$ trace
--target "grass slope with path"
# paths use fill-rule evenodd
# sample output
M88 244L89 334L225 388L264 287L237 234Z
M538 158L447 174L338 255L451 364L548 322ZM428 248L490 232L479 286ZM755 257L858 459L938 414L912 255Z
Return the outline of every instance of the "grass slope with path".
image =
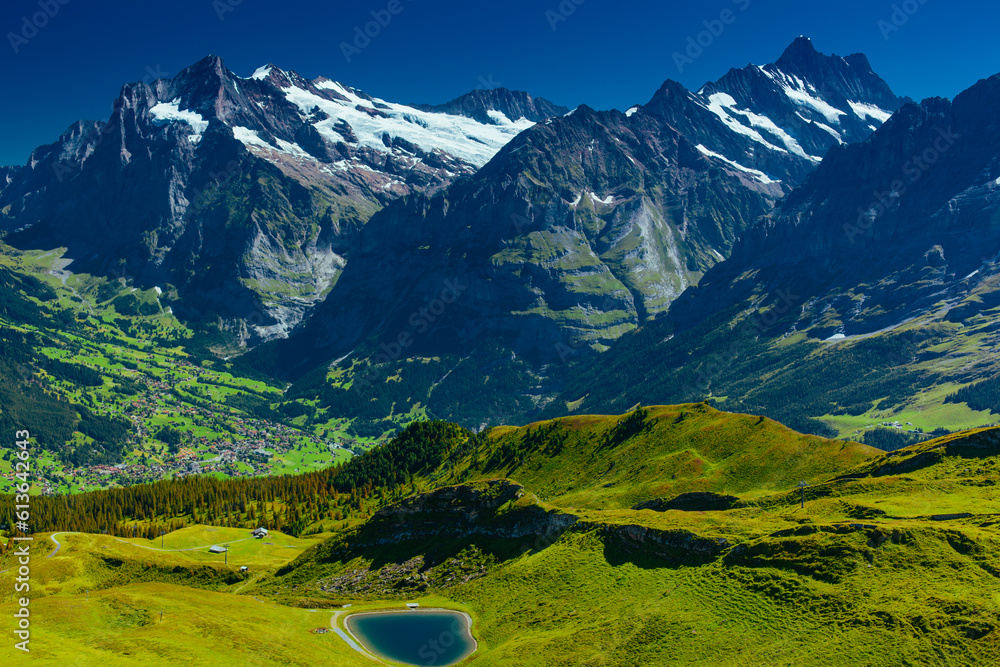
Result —
M174 651L186 649L191 663L303 664L320 659L342 665L373 664L335 633L311 634L315 627L341 627L346 612L401 608L404 601L464 611L471 616L478 649L463 665L659 665L985 665L1000 661L1000 490L1000 429L984 429L939 439L887 454L861 445L799 435L760 417L724 414L703 404L643 408L621 416L576 417L489 432L473 448L455 447L436 469L414 473L402 502L387 501L367 522L320 536L244 541L246 531L198 526L166 535L162 552L157 541L116 539L99 535L58 535L64 547L50 560L51 541L34 542L32 605L38 651L47 657L78 655L88 662L179 664ZM229 542L229 567L205 550L191 548ZM808 480L803 509L797 481ZM0 614L11 619L13 603L3 602ZM171 629L157 627L159 609ZM658 509L630 509L651 500ZM730 509L708 509L722 498ZM249 575L234 571L250 562Z
M481 500L464 502L470 518L462 536L434 527L461 520L462 501L439 503L432 494L413 499L399 512L376 515L367 533L364 526L305 553L259 588L284 601L403 599L433 592L463 603L475 612L482 648L468 663L476 665L982 665L1000 661L1000 429L975 430L887 454L861 446L792 435L779 426L694 405L650 408L642 420L626 416L568 419L490 433L490 444L465 460L445 464L436 483L483 489L502 483L489 475L512 477L524 487L521 495L496 508ZM730 510L629 510L630 502L692 492L730 494L740 497ZM607 466L615 460L616 477L594 475L591 465ZM486 462L505 448L512 461L491 468ZM804 509L794 480L808 478ZM610 447L602 465L593 454L598 447ZM562 530L545 530L562 516ZM772 433L754 437L754 425ZM517 528L537 523L526 535Z

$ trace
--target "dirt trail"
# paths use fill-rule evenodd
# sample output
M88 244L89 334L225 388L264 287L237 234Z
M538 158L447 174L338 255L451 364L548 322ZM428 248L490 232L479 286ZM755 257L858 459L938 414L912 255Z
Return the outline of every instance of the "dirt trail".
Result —
M74 274L65 268L74 261L71 259L62 258L55 261L52 268L49 273L59 278L63 286L67 289L78 299L85 305L92 316L94 315L94 311L90 303L78 293L76 289L68 284L68 279Z

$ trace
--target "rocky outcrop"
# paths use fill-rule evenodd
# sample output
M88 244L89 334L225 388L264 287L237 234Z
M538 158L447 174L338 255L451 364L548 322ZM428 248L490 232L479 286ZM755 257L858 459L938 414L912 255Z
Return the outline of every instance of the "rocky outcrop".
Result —
M739 506L741 500L736 496L706 492L690 492L668 499L660 498L649 500L634 506L633 510L649 509L655 511L661 512L669 510L694 511L723 511Z
M491 88L474 90L444 104L436 105L413 105L417 108L428 111L465 116L486 124L494 124L501 122L498 113L509 119L525 118L537 123L551 117L561 116L569 112L568 108L554 104L542 98L535 98L523 91L513 91L503 88Z
M808 303L795 327L823 338L836 334L870 333L948 304L957 306L963 296L997 271L994 257L1000 249L1000 231L994 221L1000 204L996 183L1000 170L1000 133L986 110L1000 101L1000 75L982 81L950 101L938 98L905 105L866 142L835 147L814 174L734 249L732 260L704 277L698 288L679 300L671 316L686 328L740 299L794 285L797 296ZM835 321L833 328L821 326L823 321ZM752 283L741 276L753 275Z
M479 484L446 487L410 498L378 511L351 542L351 549L364 549L391 543L430 538L450 538L480 535L507 540L521 540L527 537L549 536L553 541L565 530L579 520L576 516L558 511L548 511L534 504L511 506L501 511L505 506L512 505L524 495L524 488L508 480L492 480Z
M637 525L605 525L603 529L604 539L628 553L672 561L696 558L715 559L731 546L725 538L705 538L684 529L667 530L650 528Z
M682 529L655 529L637 525L582 521L576 515L563 511L547 511L533 504L515 506L501 513L497 510L522 498L524 492L523 487L508 480L493 480L482 484L447 487L411 498L380 510L350 543L352 549L364 549L416 539L465 537L480 535L507 540L535 539L524 548L539 551L556 542L566 530L585 531L596 530L611 544L628 552L640 552L658 558L699 557L717 557L730 546L727 540L706 538Z
M544 397L569 362L591 358L634 329L662 317L677 298L730 253L738 237L808 173L837 138L812 121L826 111L840 119L825 121L844 141L864 138L870 131L847 102L847 91L884 117L899 104L862 58L798 54L794 48L778 64L739 70L757 81L744 96L732 76L696 93L668 80L648 103L624 111L597 111L583 104L567 114L546 119L520 134L472 177L435 196L420 195L402 198L374 216L351 250L352 262L312 320L278 350L276 370L303 369L339 358L344 365L404 357L476 358L488 340L499 344L526 369L531 395ZM459 409L441 415L473 425ZM838 83L825 90L823 76L836 76ZM797 142L811 136L809 154ZM500 420L522 419L522 415L499 415ZM394 347L402 333L407 346ZM770 85L770 96L755 94Z
M179 316L218 322L249 344L285 335L306 318L342 272L352 240L374 211L403 195L437 192L482 166L510 139L535 121L497 113L485 121L391 104L324 77L310 80L268 64L247 78L237 76L211 55L169 79L124 85L107 122L78 121L56 143L36 149L25 167L0 169L0 221L12 244L22 247L67 247L71 270L121 278L147 288L168 283L176 287L182 300L172 308ZM484 114L505 100L502 91L492 91L492 98L479 100ZM549 104L542 100L532 100L534 118Z

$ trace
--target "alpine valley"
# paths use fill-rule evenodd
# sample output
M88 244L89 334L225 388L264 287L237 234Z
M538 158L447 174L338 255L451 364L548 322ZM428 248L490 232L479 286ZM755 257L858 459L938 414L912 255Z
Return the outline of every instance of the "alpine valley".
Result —
M470 665L985 665L999 661L1000 361L1000 73L951 98L899 98L862 55L826 55L799 36L772 63L735 69L693 91L670 79L626 111L561 106L522 91L483 87L450 101L388 101L327 77L308 79L270 63L242 78L212 55L168 78L124 85L107 120L79 120L22 166L0 167L0 432L31 434L0 447L0 523L0 584L13 583L25 551L31 555L32 652L3 664L317 664L410 664L373 648L347 621L355 612L399 611L403 603L461 612L470 624ZM10 620L20 602L0 595L0 612ZM14 508L30 496L30 528Z

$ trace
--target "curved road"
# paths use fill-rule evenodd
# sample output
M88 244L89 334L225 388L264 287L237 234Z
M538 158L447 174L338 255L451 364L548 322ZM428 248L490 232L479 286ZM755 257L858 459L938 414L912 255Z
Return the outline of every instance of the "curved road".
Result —
M149 547L143 545L135 544L119 538L111 538L116 541L149 550L164 552L176 552L193 551L205 549L211 546L218 545L222 546L244 541L252 540L256 538L247 538L226 542L221 542L202 546L178 549L165 549ZM45 557L50 559L60 551L62 545L56 538L57 535L77 535L85 533L66 531L53 533L50 537L56 548ZM1 575L12 570L8 569L0 572Z
M112 537L115 541L144 549L163 552L175 552L192 551L209 548L211 546L222 546L244 541L252 540L256 538L245 538L228 542L219 542L207 545L177 549L165 549L150 547L133 543L123 539ZM60 542L56 539L56 535L75 534L84 534L76 532L59 532L51 534L50 538L56 545L56 549L46 557L51 558L57 554L62 546Z
M68 532L59 532L53 533L50 537L51 541L55 543L56 547L51 553L46 556L46 558L52 558L60 549L62 545L55 539L55 535L70 534L80 534L82 533ZM0 575L10 571L10 569L6 570L0 571Z
M358 643L349 634L339 627L337 621L340 615L344 614L346 610L332 612L330 624L332 630L348 644L353 650L370 659L381 664L387 664L366 650Z
M56 535L73 534L82 534L75 532L60 532L54 533L49 538L54 542L56 546L55 550L50 553L46 558L51 558L57 554L62 546L61 543L56 540Z

